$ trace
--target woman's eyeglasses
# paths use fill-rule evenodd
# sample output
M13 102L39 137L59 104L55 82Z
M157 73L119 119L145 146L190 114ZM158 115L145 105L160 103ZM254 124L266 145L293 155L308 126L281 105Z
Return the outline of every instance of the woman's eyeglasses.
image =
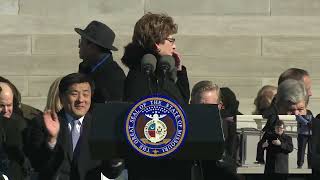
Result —
M172 44L174 44L176 39L174 38L166 38L166 40L167 40Z

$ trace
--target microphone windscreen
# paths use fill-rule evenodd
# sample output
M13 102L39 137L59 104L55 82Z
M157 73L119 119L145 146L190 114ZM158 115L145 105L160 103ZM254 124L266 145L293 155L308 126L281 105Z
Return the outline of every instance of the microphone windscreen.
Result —
M159 64L160 68L163 67L169 68L167 69L166 70L170 72L173 71L173 70L175 66L175 60L172 56L168 55L163 55L165 56L161 56L159 60Z
M169 78L170 79L174 81L175 83L177 80L177 70L175 64L175 60L173 56L167 55L165 55L160 58L158 64L158 68L159 66L161 70L165 70L167 71L167 75Z
M151 72L154 72L156 68L156 66L157 60L155 56L151 54L146 54L142 57L141 62L141 69L145 71L147 70Z

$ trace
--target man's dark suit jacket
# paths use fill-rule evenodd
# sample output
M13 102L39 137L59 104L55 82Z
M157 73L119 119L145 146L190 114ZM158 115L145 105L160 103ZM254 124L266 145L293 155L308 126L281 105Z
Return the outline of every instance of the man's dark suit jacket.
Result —
M79 66L79 72L82 73L86 74L90 77L91 77L95 84L95 89L92 101L96 103L104 103L107 101L122 101L123 97L124 86L124 82L126 77L124 72L120 66L113 59L112 55L110 55L110 57L95 70L96 71L91 72L91 68L87 67L91 65L85 65L84 62L80 63Z
M60 129L56 145L52 151L47 144L48 134L42 117L36 118L29 127L28 133L29 139L27 151L33 166L39 173L39 179L72 180L90 180L101 179L101 172L109 178L114 178L118 176L123 169L123 166L115 168L112 167L112 161L91 160L89 146L89 137L91 129L92 119L91 114L87 113L84 118L81 128L82 128L80 138L75 150L72 153L72 140L71 133L68 126L64 111L63 110L58 113L58 117L60 122Z
M312 168L313 174L319 178L320 176L320 122L319 115L318 113L317 118L312 119Z
M8 158L8 166L6 172L3 172L11 179L20 180L24 180L28 178L31 172L31 168L28 159L27 159L23 150L25 142L24 141L24 135L27 125L27 123L25 119L17 114L13 113L9 119L1 116L0 119L0 129L2 137L1 136L0 144L2 151L2 157L1 161ZM0 171L2 170L0 166Z

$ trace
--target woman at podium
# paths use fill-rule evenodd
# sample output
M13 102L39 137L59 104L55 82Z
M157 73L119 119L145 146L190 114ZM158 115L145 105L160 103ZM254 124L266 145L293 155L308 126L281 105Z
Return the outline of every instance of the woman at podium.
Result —
M122 58L122 63L129 68L129 71L125 81L124 99L125 101L134 102L140 99L141 97L153 94L160 94L169 96L181 104L189 103L190 94L188 77L186 67L182 65L182 60L180 55L177 51L175 40L176 40L173 35L177 33L178 27L170 16L163 14L158 14L148 13L141 17L135 25L132 40L125 48L124 54Z
M132 40L125 48L124 54L122 58L122 63L130 69L125 81L124 101L131 102L135 102L143 97L157 94L167 96L173 99L181 105L188 104L190 95L188 78L186 69L182 64L181 56L176 49L175 39L173 35L177 33L178 27L170 16L163 14L159 14L147 13L136 22L133 35ZM191 163L185 161L173 160L169 158L163 159L158 159L142 158L138 155L137 158L127 159L126 164L128 171L128 179L141 180L145 179L158 180L162 179L171 180L190 180L190 173Z

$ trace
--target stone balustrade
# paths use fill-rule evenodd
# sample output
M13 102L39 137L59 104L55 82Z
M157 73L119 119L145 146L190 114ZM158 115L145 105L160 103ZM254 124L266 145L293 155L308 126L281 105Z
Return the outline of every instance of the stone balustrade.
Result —
M262 130L262 129L265 125L267 121L267 119L265 119L261 116L263 115L237 115L237 129L246 128L254 128L258 130ZM295 115L279 115L279 119L284 121L286 129L286 131L295 132L297 132L297 123Z

